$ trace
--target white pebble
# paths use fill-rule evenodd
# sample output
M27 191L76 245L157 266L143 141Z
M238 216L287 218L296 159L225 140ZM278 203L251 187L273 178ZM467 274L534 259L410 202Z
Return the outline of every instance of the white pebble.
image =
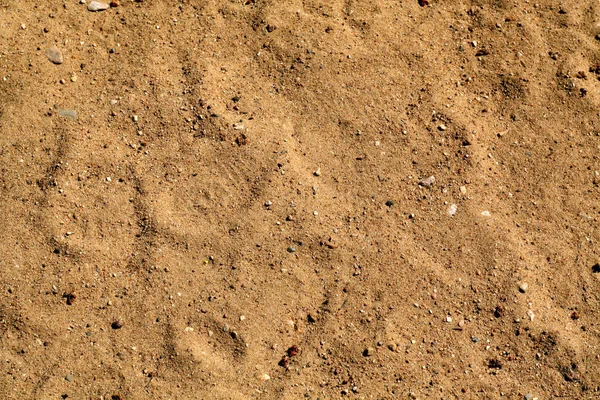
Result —
M455 215L457 211L457 207L456 204L452 204L448 207L447 212L447 213L449 216L453 216Z
M531 321L533 321L535 316L534 312L532 310L528 310L527 313L527 314Z
M524 282L519 285L519 290L521 293L525 293L528 289L528 284Z
M261 378L263 381L267 381L271 379L269 375L267 374L263 374L261 377Z
M105 3L103 3L96 1L92 1L88 6L88 10L93 12L97 11L101 11L105 10L109 8L109 5Z

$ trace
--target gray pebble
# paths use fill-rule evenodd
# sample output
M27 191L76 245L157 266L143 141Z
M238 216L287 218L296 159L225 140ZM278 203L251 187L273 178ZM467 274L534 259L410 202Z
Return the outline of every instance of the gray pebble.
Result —
M63 61L63 56L61 51L55 46L53 46L48 49L47 48L46 55L47 57L52 63L57 64L62 64L64 60Z
M108 4L96 1L92 1L88 6L88 10L93 12L97 11L101 11L105 10L109 8L109 6Z
M59 109L58 108L57 113L61 116L75 120L77 119L78 115L76 111L75 110Z
M421 186L427 187L428 188L432 186L435 182L435 178L434 176L430 176L419 181L418 184Z
M525 400L531 400L533 399L533 395L530 393L529 393L524 396Z
M66 381L71 382L73 379L73 375L70 373L66 375L65 378Z
M293 253L297 250L292 246L291 246L287 248L287 250L289 253Z

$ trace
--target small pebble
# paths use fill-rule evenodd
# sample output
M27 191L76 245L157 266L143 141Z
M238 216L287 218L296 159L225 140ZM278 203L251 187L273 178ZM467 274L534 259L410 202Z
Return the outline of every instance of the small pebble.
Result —
M389 200L385 202L386 206L390 207L394 205L396 203L392 200Z
M123 321L119 319L116 320L111 323L111 328L116 330L122 328L123 324Z
M486 210L486 211L481 212L481 215L485 217L489 217L491 216L490 212Z
M366 356L371 356L373 355L375 351L374 348L370 347L367 347L367 348L363 350L363 356L368 357Z
M390 351L395 351L397 350L397 346L396 343L389 343L387 346Z
M317 177L321 175L321 171L319 167L315 172L314 170L314 175L317 176Z
M68 110L58 109L57 112L60 115L71 119L76 120L78 116L77 112L74 110Z
M521 293L525 293L528 289L528 284L524 282L519 285L519 290Z
M524 398L526 400L531 400L533 399L533 395L529 393L525 395Z
M55 46L54 46L47 49L46 54L47 57L52 63L57 64L62 64L64 60L63 57L62 52Z
M70 373L66 375L65 378L66 381L71 382L73 379L73 375Z
M432 186L435 182L435 178L434 176L430 176L419 181L418 184L421 186L427 187L428 188Z
M447 128L445 124L440 124L438 127L439 130L441 131L445 131Z
M527 314L530 319L530 321L532 321L533 322L535 315L533 311L528 309Z
M138 122L139 118L137 115L133 115L132 119L133 121L134 122Z
M264 205L265 207L269 207L273 204L272 201L269 200L265 202Z
M93 12L106 10L107 8L108 10L109 6L108 4L96 1L92 1L88 6L88 10Z
M287 248L287 250L289 253L293 253L297 250L292 246L291 246Z
M570 316L572 320L577 320L580 318L580 314L577 311L573 311Z
M460 192L462 195L466 195L467 191L466 186L462 185L464 186L460 186Z
M453 216L455 215L457 211L457 207L456 204L452 204L448 207L447 212L447 214L452 217Z

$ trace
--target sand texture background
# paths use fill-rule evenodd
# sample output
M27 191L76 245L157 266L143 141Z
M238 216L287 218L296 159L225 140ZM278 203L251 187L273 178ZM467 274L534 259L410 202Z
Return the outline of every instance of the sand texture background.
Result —
M102 12L91 12L78 1L0 1L0 396L4 399L513 399L593 399L600 395L599 165L600 131L600 5L593 1L433 1L422 7L418 1L217 0L125 0ZM51 63L46 52L54 46L62 53L63 63Z

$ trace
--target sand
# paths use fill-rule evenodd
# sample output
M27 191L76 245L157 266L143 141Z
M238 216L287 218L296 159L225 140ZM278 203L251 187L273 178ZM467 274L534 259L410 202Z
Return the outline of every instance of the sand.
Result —
M91 12L78 1L0 1L0 299L0 397L4 399L506 399L598 398L600 389L599 173L600 7L594 2L429 1L382 1L251 0L121 1L105 11Z

